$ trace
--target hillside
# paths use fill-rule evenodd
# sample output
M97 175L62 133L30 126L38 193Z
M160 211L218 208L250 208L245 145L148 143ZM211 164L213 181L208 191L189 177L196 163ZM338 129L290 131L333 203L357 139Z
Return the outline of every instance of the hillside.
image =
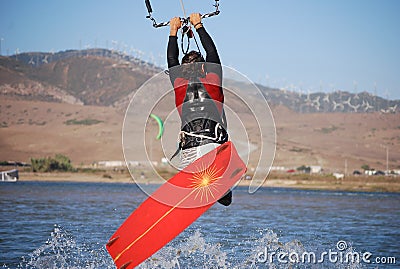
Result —
M74 104L105 106L111 106L124 99L159 70L139 60L121 55L121 54L105 50L91 50L86 52L80 51L69 51L52 55L47 53L30 53L9 57L0 57L0 94L25 100L31 100L57 102L64 102Z
M42 157L60 153L70 156L75 165L88 164L103 160L123 160L121 140L123 118L129 99L137 88L153 75L161 71L159 68L135 58L111 51L100 50L71 51L56 53L27 53L9 57L0 57L0 161L9 160L28 162L31 157ZM357 94L345 92L302 94L260 86L270 104L275 121L277 133L277 150L273 166L297 167L303 165L319 165L328 171L344 172L346 163L347 171L360 170L361 165L367 164L376 169L386 170L387 149L389 154L389 168L400 169L400 100L387 100L364 92ZM239 114L245 118L246 111L240 110L240 104L227 95L227 103L237 108ZM157 160L164 156L161 148L154 147L153 158ZM137 132L131 140L143 140L143 133ZM172 104L166 104L161 110L167 114ZM138 160L143 160L145 156L136 156Z
M153 75L163 70L159 68L132 56L104 49L90 49L81 51L73 50L55 53L24 53L7 57L0 57L0 95L6 95L31 100L56 101L88 105L109 106L115 106L122 103L126 104L126 97ZM364 91L353 93L339 90L331 93L319 92L305 94L283 89L275 89L258 85L270 105L283 105L296 112L303 113L350 112L354 113L379 112L388 114L400 112L400 100L388 100Z
M1 120L0 125L0 160L12 160L28 162L31 157L52 156L58 152L69 156L76 165L82 164L90 164L97 161L108 160L123 160L122 144L121 140L123 116L116 108L110 107L88 106L38 101L15 100L7 98L1 98L0 103ZM400 120L397 114L361 113L298 114L282 106L272 108L277 130L277 150L273 166L297 167L303 165L320 165L328 171L344 171L346 160L349 172L360 168L363 164L367 164L376 169L385 170L386 164L386 144L389 148L389 165L391 169L400 168ZM155 147L153 154L154 160L159 160L163 156L161 148ZM143 141L142 133L138 132L132 140ZM137 156L137 160L143 160L143 156Z

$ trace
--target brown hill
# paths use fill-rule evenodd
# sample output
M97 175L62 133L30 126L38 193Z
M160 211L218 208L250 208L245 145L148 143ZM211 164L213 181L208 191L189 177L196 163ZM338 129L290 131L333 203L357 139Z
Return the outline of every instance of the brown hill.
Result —
M7 96L15 98L13 99L33 100L37 100L53 102L82 103L81 101L60 88L45 81L36 80L35 78L31 78L31 76L36 70L35 68L23 62L7 57L0 57L0 96Z
M397 114L367 113L323 113L301 114L290 111L284 107L277 107L273 110L277 131L277 151L275 163L295 167L301 164L310 165L319 165L331 171L345 172L347 164L347 172L351 173L354 170L361 170L361 166L366 164L373 168L380 170L386 170L386 148L389 153L389 169L400 169L400 118Z
M92 105L109 106L130 94L133 90L138 88L142 84L153 74L141 71L142 69L123 62L121 63L105 57L87 56L88 57L69 58L64 60L51 63L35 68L30 77L40 81L45 81L51 85L56 85L60 88L64 89L67 93L82 101L84 105Z
M12 160L26 162L32 157L50 156L59 153L69 156L75 165L86 164L103 160L123 160L122 144L121 139L124 114L129 98L140 85L159 70L139 60L106 50L70 51L53 55L47 54L27 54L10 57L0 57L0 161ZM368 94L356 96L341 92L330 95L318 94L297 96L293 93L263 88L272 107L277 133L277 150L273 166L297 167L303 165L319 165L328 171L349 172L367 164L376 169L385 170L387 153L389 169L400 169L400 118L397 113L400 106L396 107L397 101L382 100ZM245 119L249 118L238 102L227 95L227 102ZM333 113L331 104L327 102L322 106L324 97L330 102L342 100L342 109ZM155 143L152 155L154 160L158 160L165 155L161 148ZM161 114L170 111L173 99L168 97L169 103L161 107ZM362 104L372 105L375 98L377 111L362 109ZM143 141L143 132L133 133L132 140ZM358 113L349 113L349 104L356 107L356 99L359 107ZM136 160L144 160L145 156L137 155ZM381 110L385 104L394 108Z
M78 51L74 53L68 51L49 59L44 64L42 58L49 54L33 53L10 57L0 57L0 95L26 100L32 100L58 102L65 102L75 104L106 106L111 106L124 100L134 90L140 87L146 80L159 71L136 59L125 58L120 54L104 50L93 50L86 53Z
M127 104L127 96L149 78L162 70L152 64L131 56L121 53L104 49L90 49L86 50L71 50L54 53L42 53L36 52L19 54L8 57L0 57L0 95L12 96L29 100L58 101L70 103L82 103L86 105L117 106ZM305 94L301 92L290 91L286 89L274 89L258 85L270 104L286 106L292 110L301 113L319 113L342 112L363 113L367 112L396 113L400 112L400 100L388 100L365 91L356 93L351 93L340 90L328 93L318 92ZM241 82L236 82L239 86Z
M90 164L92 161L122 159L121 137L122 115L113 108L108 107L88 106L38 101L15 100L7 98L1 98L0 105L1 125L0 132L0 160L9 160L25 162L30 162L30 157L40 157L53 156L58 153L64 154L70 157L75 164Z
M122 144L121 140L122 130L123 114L115 108L111 107L87 106L49 102L16 100L9 98L0 98L0 112L1 118L0 127L0 160L12 160L26 162L32 157L52 156L57 153L62 153L70 157L75 165L84 164L105 160L123 160ZM367 164L376 169L386 170L386 145L389 150L389 169L400 168L400 119L398 115L373 113L363 114L299 114L280 106L273 109L277 132L277 149L274 166L297 167L303 165L319 165L328 171L345 172L345 161L349 172L360 168L363 164ZM154 160L159 160L163 155L160 147L154 145L153 156ZM143 141L142 132L137 132L132 140ZM136 156L138 160L144 160L146 156Z

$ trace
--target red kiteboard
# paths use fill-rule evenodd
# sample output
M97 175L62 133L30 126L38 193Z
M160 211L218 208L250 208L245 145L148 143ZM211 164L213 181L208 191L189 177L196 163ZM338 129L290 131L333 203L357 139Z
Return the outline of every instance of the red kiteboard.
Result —
M132 213L112 236L106 246L117 267L121 269L133 268L144 261L173 239L205 212L231 188L242 176L246 170L246 166L240 158L235 148L231 142L227 142L198 159L170 179L159 188Z

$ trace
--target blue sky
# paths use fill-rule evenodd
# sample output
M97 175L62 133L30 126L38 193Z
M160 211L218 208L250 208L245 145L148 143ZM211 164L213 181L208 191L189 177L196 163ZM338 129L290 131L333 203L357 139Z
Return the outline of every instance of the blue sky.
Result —
M218 17L210 18L204 21L205 27L215 40L223 64L234 68L254 81L268 86L277 87L304 93L319 91L328 92L338 90L353 92L367 91L389 99L400 99L400 7L400 0L261 0L244 1L220 0L221 13ZM56 52L61 50L98 47L118 49L165 66L165 53L169 29L153 29L150 22L144 18L147 14L143 0L4 0L0 0L0 23L1 55L8 55L30 51ZM152 0L153 16L160 21L183 14L179 0ZM213 10L213 0L183 0L187 14L198 11L202 13Z

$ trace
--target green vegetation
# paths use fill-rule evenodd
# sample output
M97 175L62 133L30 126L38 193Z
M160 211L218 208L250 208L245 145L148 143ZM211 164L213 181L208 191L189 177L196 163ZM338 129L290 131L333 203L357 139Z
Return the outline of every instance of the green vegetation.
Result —
M316 130L321 132L323 132L321 133L327 134L331 133L338 129L340 129L336 126L332 125L331 127L326 127L319 129L321 130Z
M302 153L303 152L309 152L309 150L304 148L300 148L295 146L293 148L289 149L289 151L294 152Z
M308 167L304 165L301 166L296 169L296 170L300 172L307 173L309 174L311 171L311 167Z
M74 119L68 120L64 122L67 125L92 125L97 124L102 122L104 122L99 120L93 119L88 118L86 119L80 120Z
M361 170L362 168L365 172L365 170L370 170L370 166L366 164L365 164L361 166Z
M42 126L46 125L47 122L45 121L40 122L38 121L34 121L31 119L29 119L29 125L35 125Z
M90 174L103 173L107 171L104 169L94 168L90 168L87 167L83 168L77 168L75 171L79 173L86 173Z
M112 176L110 174L106 173L104 175L103 173L103 178L112 179Z
M35 172L48 172L59 171L66 172L73 171L75 170L72 165L70 160L68 157L61 154L56 154L54 158L50 157L44 158L31 158L31 163L32 171Z

